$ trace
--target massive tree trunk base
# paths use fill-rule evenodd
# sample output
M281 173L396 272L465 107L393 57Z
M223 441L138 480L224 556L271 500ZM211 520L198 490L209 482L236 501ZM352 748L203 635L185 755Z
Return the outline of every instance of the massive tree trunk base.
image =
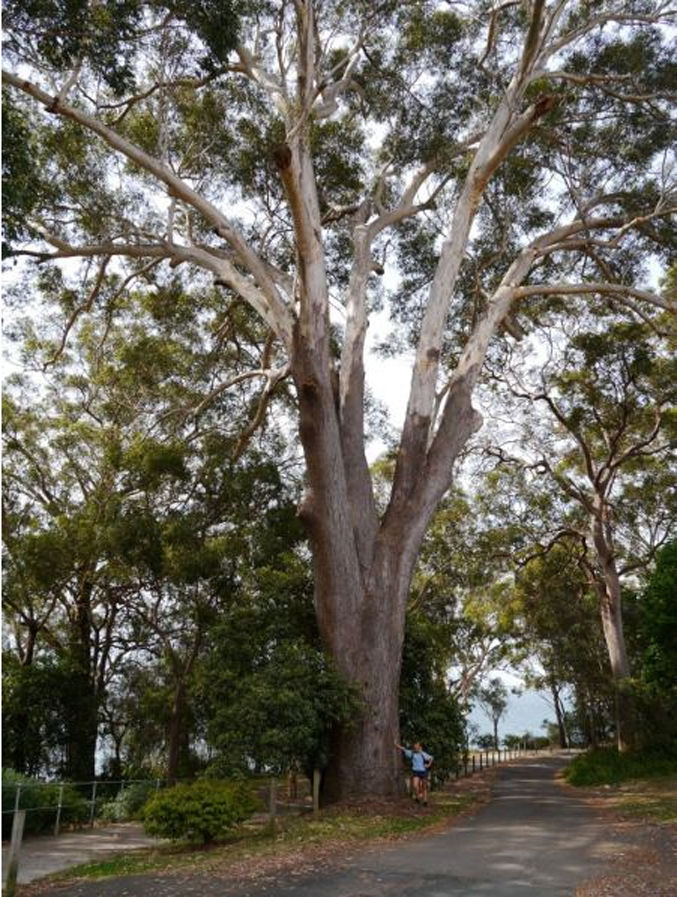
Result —
M352 726L338 728L332 733L329 764L323 775L320 796L321 805L326 806L340 801L370 797L393 798L401 797L405 791L405 773L400 754L394 745L397 734L395 730L385 732L363 720Z
M321 790L321 803L325 805L343 800L369 796L392 798L401 796L404 790L405 772L400 752L395 745L399 740L399 683L401 663L401 645L403 632L398 636L388 632L386 623L382 620L379 626L362 628L361 658L358 662L352 653L353 668L348 654L344 655L343 674L356 685L361 697L361 712L352 720L335 728L331 734L328 764L323 776ZM340 663L340 655L334 652L335 659Z

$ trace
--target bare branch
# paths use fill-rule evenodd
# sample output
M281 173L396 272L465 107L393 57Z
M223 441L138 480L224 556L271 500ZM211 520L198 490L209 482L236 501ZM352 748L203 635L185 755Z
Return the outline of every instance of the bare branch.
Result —
M516 287L513 292L514 298L523 298L536 295L565 295L591 293L615 295L640 299L653 306L666 310L677 313L677 304L650 292L625 285L611 283L596 282L579 284L559 283Z

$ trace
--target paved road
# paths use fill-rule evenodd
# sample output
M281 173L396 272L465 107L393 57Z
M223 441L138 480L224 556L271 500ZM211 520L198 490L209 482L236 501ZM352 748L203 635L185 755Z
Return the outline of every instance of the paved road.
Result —
M348 860L304 876L286 874L259 884L239 886L203 874L174 876L133 876L106 881L75 884L50 890L49 894L83 897L181 897L194 894L203 897L367 897L490 897L562 897L573 894L576 886L594 875L623 845L618 834L613 834L579 799L553 781L556 772L567 760L561 757L527 759L500 769L492 800L481 809L442 832L401 842L396 845L357 852Z

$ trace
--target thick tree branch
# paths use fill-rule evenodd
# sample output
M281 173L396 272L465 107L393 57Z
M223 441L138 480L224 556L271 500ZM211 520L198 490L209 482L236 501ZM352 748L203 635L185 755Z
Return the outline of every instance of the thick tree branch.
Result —
M650 292L625 285L599 282L574 284L568 283L560 283L515 287L513 294L515 299L539 295L576 295L593 293L606 295L635 298L639 299L655 307L677 313L677 303Z
M84 128L100 137L104 142L136 164L166 186L170 196L180 199L201 214L230 246L239 262L251 273L260 287L256 298L263 297L267 307L266 318L280 338L289 346L292 323L291 315L262 261L221 212L208 200L175 175L164 163L154 158L101 122L79 109L60 102L58 97L52 97L38 86L9 72L3 71L4 82L34 98L50 112L72 120ZM245 278L229 273L229 278L236 282L243 283ZM249 301L253 291L249 287L243 297ZM255 309L261 314L260 301ZM187 255L185 261L194 261Z

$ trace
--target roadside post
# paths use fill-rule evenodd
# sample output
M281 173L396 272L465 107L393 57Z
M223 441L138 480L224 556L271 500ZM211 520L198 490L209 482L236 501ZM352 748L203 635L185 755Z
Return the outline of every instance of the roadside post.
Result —
M17 810L13 816L13 820L10 849L9 855L5 888L6 897L14 897L17 879L20 853L25 822L26 810Z
M95 812L96 804L96 799L97 783L95 780L92 784L91 802L90 817L90 828L94 827Z
M275 833L277 810L277 784L274 776L270 778L269 793L269 824L271 832Z
M61 784L59 790L58 802L54 832L54 836L58 836L60 831L60 823L63 801L64 786L65 785Z
M319 801L320 779L321 774L319 769L313 769L313 815L316 816L319 814Z

